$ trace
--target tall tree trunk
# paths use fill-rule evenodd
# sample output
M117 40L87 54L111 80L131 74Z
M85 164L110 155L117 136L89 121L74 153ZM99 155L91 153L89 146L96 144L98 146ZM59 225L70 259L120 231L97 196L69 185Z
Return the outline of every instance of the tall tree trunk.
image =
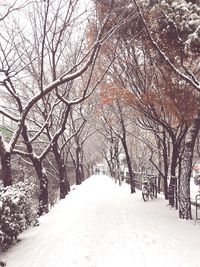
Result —
M168 179L167 181L168 177L168 162L167 158L164 158L164 179L163 177L164 181L163 180L164 184L164 192L165 198L167 201L168 197Z
M82 163L81 162L80 167L82 180L83 182L85 179L84 167Z
M119 154L118 142L117 141L114 145L114 151L115 167L115 175L116 183L118 180L118 182L121 187L121 178L120 169Z
M65 172L65 179L66 177L65 181L66 179L67 192L71 192L69 191L71 190L69 181L67 173L67 168L66 164L64 164Z
M162 162L161 147L161 143L159 139L157 143L158 143L158 170L159 168L158 177L157 188L157 192L160 193L161 189L161 182L162 176L161 172L162 168Z
M25 124L22 129L22 134L28 153L30 153L30 160L31 160L36 172L37 176L39 180L40 189L39 192L39 197L38 202L39 200L39 206L38 215L40 216L43 214L48 212L49 210L48 204L49 206L48 197L48 179L44 168L43 167L42 161L36 156L33 156L33 149L32 145L29 140L27 129L27 127Z
M158 166L154 163L151 156L149 160L157 170L158 172L158 176L157 191L159 194L161 190L161 181L163 181L163 184L164 188L162 188L164 191L165 200L166 199L168 199L168 179L167 181L168 175L168 166L169 168L168 162L168 158L166 142L165 133L164 131L163 135L163 139L158 138ZM161 145L162 143L162 147ZM157 135L156 136L157 138Z
M58 168L59 181L60 195L60 199L64 199L67 194L68 194L69 184L67 177L66 167L64 163L64 161L61 155L58 150L58 146L57 142L54 142L52 147L54 155Z
M82 182L82 177L80 167L80 148L81 147L77 146L76 151L76 171L75 169L76 177L76 185L80 185Z
M123 136L123 138L121 138L121 140L124 150L126 158L128 169L130 178L131 194L134 193L135 193L135 189L134 176L133 172L132 167L130 156L128 151L127 142L126 144L126 140Z
M76 167L76 171L75 169L76 177L76 185L80 185L82 183L81 178L81 174L80 169L77 165Z
M191 209L190 190L190 181L192 169L192 164L194 147L195 143L200 127L200 111L199 109L197 118L195 119L194 120L192 124L187 133L185 143L185 147L183 155L182 164L182 168L179 186L179 218L184 219L192 219Z
M12 181L11 166L11 153L9 152L5 152L1 157L2 174L3 184L4 187L10 186L12 185Z
M37 158L35 158L37 157L33 158L33 164L35 168L37 175L39 179L39 184L40 188L39 193L39 206L38 215L40 216L44 214L44 213L48 213L49 209L48 192L48 179L44 168L41 161Z
M1 162L2 172L1 174L3 182L4 187L10 186L12 185L12 181L11 164L11 152L6 150L6 142L5 142L3 137L0 133L0 152Z
M110 161L111 173L111 177L114 178L115 176L115 165L113 152L111 147L110 149Z
M168 174L169 166L168 159L169 149L167 143L166 135L166 131L164 129L163 133L162 144L163 149L162 150L163 157L164 171L164 178L163 176L164 182L164 191L165 199L168 199Z
M58 166L59 174L59 178L60 194L60 199L64 199L70 190L69 182L68 181L67 176L66 165L65 167L64 162L62 159L59 163L59 168Z
M118 182L121 187L121 176L120 167L120 163L119 158L117 153L116 157L117 155L116 160L116 173Z
M175 205L175 198L177 195L177 186L176 169L178 157L178 150L179 148L175 145L177 144L173 144L172 158L171 161L171 174L169 188L169 206L170 204L173 208Z
M82 179L83 182L85 179L84 167L83 162L83 149L81 152L81 158L80 167Z

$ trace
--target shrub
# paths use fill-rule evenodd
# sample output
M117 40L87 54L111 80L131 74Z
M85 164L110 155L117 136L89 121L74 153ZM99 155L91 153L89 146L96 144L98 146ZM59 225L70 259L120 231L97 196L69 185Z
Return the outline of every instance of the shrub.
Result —
M4 188L0 188L0 244L3 250L7 249L16 241L19 234L28 227L31 223L35 221L37 214L36 209L33 204L33 201L30 196L30 193L33 187L33 186L26 182L22 183L18 183L18 184Z

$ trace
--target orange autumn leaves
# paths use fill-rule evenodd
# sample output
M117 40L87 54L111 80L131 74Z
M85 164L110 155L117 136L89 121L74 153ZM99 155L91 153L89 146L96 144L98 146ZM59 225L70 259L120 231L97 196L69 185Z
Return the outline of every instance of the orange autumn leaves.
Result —
M139 97L131 91L121 87L116 86L114 83L108 83L101 86L100 97L100 105L103 106L114 105L118 100L121 105L132 107L137 109L141 115L143 111L149 109L150 112L152 107L159 117L164 116L170 118L172 118L174 126L183 123L189 126L195 115L199 104L199 100L195 94L193 93L191 89L186 87L176 86L169 84L162 85L162 87L156 90L150 89L145 92L141 93ZM141 108L141 112L139 111Z
M199 103L199 99L192 92L189 88L169 87L163 86L166 88L163 88L158 91L149 91L141 95L144 104L148 105L149 107L153 107L157 114L161 116L169 117L173 118L173 122L174 126L180 124L185 124L189 126L195 116Z
M133 93L124 88L121 88L112 83L108 83L101 86L100 97L100 102L102 105L106 105L113 104L117 101L121 101L119 102L125 105L131 105L131 104L133 101Z

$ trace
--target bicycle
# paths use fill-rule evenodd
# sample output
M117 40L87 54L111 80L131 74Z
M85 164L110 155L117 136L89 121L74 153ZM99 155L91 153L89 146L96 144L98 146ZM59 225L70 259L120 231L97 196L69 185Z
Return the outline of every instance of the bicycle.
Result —
M142 187L142 197L145 202L149 200L149 198L153 199L154 195L154 190L153 185L150 185L152 184L148 181L144 181L146 182L143 182Z

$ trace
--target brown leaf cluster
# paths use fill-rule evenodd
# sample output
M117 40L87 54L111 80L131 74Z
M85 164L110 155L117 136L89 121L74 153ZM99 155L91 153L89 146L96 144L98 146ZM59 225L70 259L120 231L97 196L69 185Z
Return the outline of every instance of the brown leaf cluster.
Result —
M158 115L160 114L160 116L173 117L174 125L183 124L190 125L196 114L197 108L198 110L199 100L190 88L181 88L177 86L171 86L168 84L163 84L163 88L158 91L154 91L152 90L147 92L142 95L143 105L150 106L148 107L153 107Z
M131 105L131 104L133 101L133 93L124 88L120 87L119 87L113 83L108 83L101 86L100 97L100 101L102 105L109 105L113 104L117 101L121 101L119 102L125 105Z

